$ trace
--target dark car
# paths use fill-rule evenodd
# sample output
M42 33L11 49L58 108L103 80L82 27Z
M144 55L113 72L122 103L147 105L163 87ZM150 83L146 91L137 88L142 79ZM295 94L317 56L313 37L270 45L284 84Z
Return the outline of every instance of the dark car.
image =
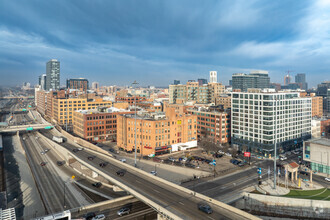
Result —
M101 187L102 185L102 183L100 182L95 182L97 183L93 183L92 185L97 188Z
M46 162L41 162L40 164L41 166L45 166L46 164Z
M179 166L183 166L184 164L178 161L176 161L175 160L174 165Z
M150 157L146 156L143 156L143 159L148 160L150 160Z
M102 162L98 165L103 168L107 166L108 162Z
M119 176L124 176L126 172L126 170L119 170L115 173Z
M113 153L115 153L115 150L111 148L108 150Z
M190 163L185 163L185 166L191 168L195 168L195 165Z
M88 160L92 160L96 157L94 156L88 156L88 158L87 156Z
M79 150L75 148L76 149L71 150L75 153L79 151Z
M198 207L198 209L208 214L214 213L213 212L213 211L211 207L207 204L199 204Z
M90 212L88 213L83 217L87 220L91 219L97 215L93 212Z
M163 163L168 164L172 164L174 162L170 161L172 160L167 159L163 160Z
M65 163L62 161L57 161L57 165L60 166L61 166Z

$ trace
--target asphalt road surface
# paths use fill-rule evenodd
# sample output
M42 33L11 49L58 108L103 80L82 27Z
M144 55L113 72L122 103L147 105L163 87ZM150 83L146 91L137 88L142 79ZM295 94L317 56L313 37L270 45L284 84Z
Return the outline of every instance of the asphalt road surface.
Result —
M96 168L101 170L110 176L147 197L173 213L184 219L237 219L237 216L233 213L216 206L212 207L214 211L212 214L208 215L198 210L198 203L205 202L200 199L176 189L170 188L169 186L157 181L153 179L148 179L148 177L137 173L131 172L128 170L124 176L117 176L116 172L124 167L117 163L113 162L106 157L91 153L85 150L76 152L77 156ZM66 143L60 144L71 151L76 147ZM104 168L100 168L99 164L105 161L110 163ZM91 155L97 156L92 162L86 158ZM47 132L42 132L47 137L51 139L52 135Z

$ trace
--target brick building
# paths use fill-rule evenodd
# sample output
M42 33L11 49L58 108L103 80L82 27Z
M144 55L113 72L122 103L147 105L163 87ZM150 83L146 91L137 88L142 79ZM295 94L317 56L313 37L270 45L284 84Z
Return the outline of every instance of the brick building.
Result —
M168 108L166 112L158 113L150 113L138 114L136 118L136 122L137 153L142 155L157 154L155 155L186 149L197 146L197 116L177 113L174 108ZM135 114L130 114L128 115L118 115L117 122L117 146L127 151L134 151L135 147Z
M162 110L162 104L158 102L140 102L136 104L137 106L146 110L150 112L161 112Z
M87 110L78 110L73 112L73 133L89 141L95 142L112 141L117 141L117 115L123 114L127 114L132 113L128 110L123 109L119 109L112 107L110 108L102 108L98 110L97 109Z
M127 102L131 105L134 104L135 100L137 102L135 103L143 102L147 101L146 97L135 96L137 97L131 96L132 97L127 96L123 97L124 96L116 96L115 99L116 102Z
M223 94L223 95L218 96L220 97L216 97L216 101L215 104L218 105L222 105L224 109L231 108L231 95Z
M210 107L206 108L200 107L197 107L186 110L191 114L197 116L197 137L199 141L202 138L209 138L216 143L229 143L231 134L230 133L230 111L217 107Z

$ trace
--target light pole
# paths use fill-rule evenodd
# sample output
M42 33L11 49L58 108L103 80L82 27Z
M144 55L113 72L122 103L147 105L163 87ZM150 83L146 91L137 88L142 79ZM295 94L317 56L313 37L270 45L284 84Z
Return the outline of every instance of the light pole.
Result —
M274 101L275 108L275 112L274 110L275 116L275 133L274 148L274 188L276 191L276 158L277 154L276 156L277 150L277 125L276 121L277 123L277 99L275 95L275 103Z
M136 132L137 134L136 126L137 128L136 124L137 122L136 105L136 89L135 91L134 98L135 114L135 164L134 164L136 168L137 166L137 139ZM133 87L137 85L138 83L137 84L136 80L132 83Z

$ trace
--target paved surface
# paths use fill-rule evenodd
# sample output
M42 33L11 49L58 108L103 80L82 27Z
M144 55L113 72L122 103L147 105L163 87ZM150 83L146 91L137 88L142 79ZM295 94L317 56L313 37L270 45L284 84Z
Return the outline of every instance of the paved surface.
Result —
M8 208L16 208L16 212L19 218L26 215L30 216L34 216L37 210L44 213L45 211L34 181L33 176L30 169L22 150L19 146L17 136L4 136L4 155L6 183L7 194L8 204Z
M76 152L76 155L84 160L91 165L94 166L98 169L102 169L102 171L145 196L179 216L185 219L204 219L208 218L213 219L237 219L238 217L232 212L216 206L212 207L215 211L210 215L203 213L197 209L197 204L202 201L194 196L172 188L165 184L156 180L147 178L146 176L127 170L125 176L121 177L116 175L116 171L125 168L118 163L108 159L108 157L104 157L94 154L96 157L94 160L90 161L86 158L90 155L94 155L91 153L85 150ZM62 146L66 147L68 150L72 151L75 147L67 143L63 143ZM98 164L104 161L108 161L110 163L104 168L100 168ZM44 134L50 138L52 135Z

